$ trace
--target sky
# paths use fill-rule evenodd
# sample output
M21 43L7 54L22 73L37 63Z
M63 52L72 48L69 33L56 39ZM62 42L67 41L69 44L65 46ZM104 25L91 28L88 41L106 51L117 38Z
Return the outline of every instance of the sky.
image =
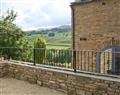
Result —
M13 22L16 24L21 28L24 30L30 30L37 29L42 27L46 27L57 26L62 25L71 24L71 9L69 5L71 4L69 3L75 1L73 0L0 0L0 6L1 14L5 14L6 10L11 9L12 9L16 12L17 12L18 15L15 21Z

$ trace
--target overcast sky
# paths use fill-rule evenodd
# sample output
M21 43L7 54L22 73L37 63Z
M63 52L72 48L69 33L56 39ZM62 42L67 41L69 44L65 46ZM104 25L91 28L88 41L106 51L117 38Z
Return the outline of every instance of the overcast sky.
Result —
M15 22L13 23L15 23L20 27L25 30L34 29L41 27L55 26L67 24L71 24L71 10L69 5L71 4L69 3L75 0L0 0L2 13L4 13L8 8L10 9L14 9L18 14L18 16Z

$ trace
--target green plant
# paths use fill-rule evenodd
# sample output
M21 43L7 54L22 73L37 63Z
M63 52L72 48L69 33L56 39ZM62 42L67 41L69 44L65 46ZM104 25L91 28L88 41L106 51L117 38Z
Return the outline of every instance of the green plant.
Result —
M60 50L50 49L52 50L47 50L46 53L46 58L48 62L53 63L61 63L59 64L71 63L72 56L72 52L68 50Z
M49 33L48 36L51 37L55 36L55 33Z
M35 50L34 48L35 63L43 64L45 60L45 54L46 48L46 44L45 40L41 37L38 37L35 42L34 45Z
M31 45L28 40L22 40L25 38L26 34L24 31L15 24L14 25L13 20L14 22L17 16L17 13L14 12L14 10L8 10L5 16L4 14L0 19L0 48L1 48L3 49L0 49L0 54L4 56L9 59L10 58L14 60L29 60L31 56L32 55L28 54L30 50L24 50L26 49L21 50L20 48L29 48L27 49L31 48ZM7 47L6 48L2 48L3 47ZM24 54L24 58L23 56ZM8 48L9 47L11 48Z

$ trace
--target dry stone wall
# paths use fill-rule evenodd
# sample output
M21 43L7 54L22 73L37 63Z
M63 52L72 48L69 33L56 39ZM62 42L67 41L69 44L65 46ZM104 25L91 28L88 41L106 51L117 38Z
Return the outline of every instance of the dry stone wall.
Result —
M7 66L5 62L0 62L0 77L5 77L3 76L7 75Z
M110 77L104 76L91 75L89 74L76 73L65 71L51 69L40 67L33 66L22 64L7 62L2 62L4 63L0 63L0 75L5 76L11 77L22 80L37 84L41 86L49 87L50 88L67 93L69 95L120 95L120 81L119 77L117 78Z

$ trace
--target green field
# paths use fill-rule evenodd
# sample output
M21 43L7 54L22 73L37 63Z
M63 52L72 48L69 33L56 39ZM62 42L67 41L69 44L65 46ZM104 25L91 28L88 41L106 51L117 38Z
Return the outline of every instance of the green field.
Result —
M64 32L60 33L55 33L55 36L50 37L50 36L47 35L49 34L40 34L30 35L26 37L31 43L32 44L33 44L36 38L41 37L43 37L46 41L48 50L49 49L67 49L71 48L71 32Z

